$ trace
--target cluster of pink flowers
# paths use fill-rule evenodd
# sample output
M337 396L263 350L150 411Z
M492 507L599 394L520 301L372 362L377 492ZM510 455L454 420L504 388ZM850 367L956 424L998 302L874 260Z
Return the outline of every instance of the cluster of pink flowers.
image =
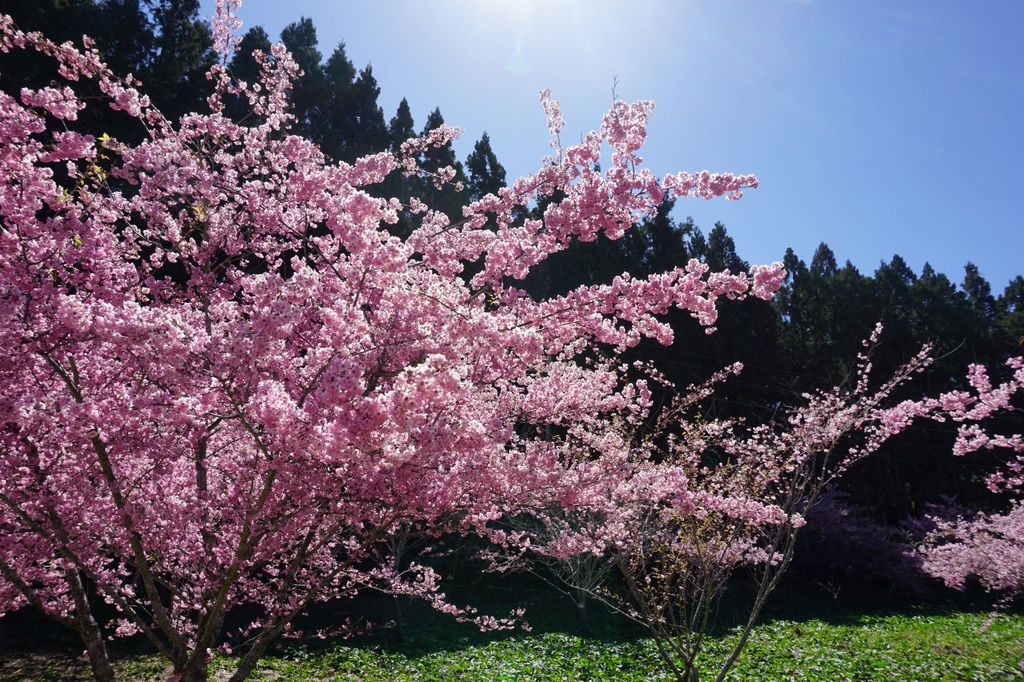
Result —
M1024 502L1016 499L1005 513L966 513L962 510L941 510L928 516L929 528L923 544L917 549L916 556L925 572L955 589L963 589L972 581L976 581L981 587L997 596L999 605L1008 605L1024 593Z
M72 121L76 120L78 112L84 108L84 104L78 101L73 91L69 86L58 89L50 87L45 87L34 91L23 87L19 98L25 106L37 107L45 110L57 119Z
M995 385L984 366L971 365L967 377L971 391L950 391L929 404L959 425L953 453L963 457L980 450L995 450L1009 454L1002 467L987 476L985 481L992 493L1004 493L1010 497L1004 512L985 513L981 512L931 515L928 519L933 526L916 552L924 570L951 587L962 590L971 578L998 596L1001 604L1008 604L1024 594L1024 437L1020 434L1004 434L993 432L984 421L995 415L1015 409L1015 403L1024 389L1024 357L1011 357L1006 362L1008 377Z

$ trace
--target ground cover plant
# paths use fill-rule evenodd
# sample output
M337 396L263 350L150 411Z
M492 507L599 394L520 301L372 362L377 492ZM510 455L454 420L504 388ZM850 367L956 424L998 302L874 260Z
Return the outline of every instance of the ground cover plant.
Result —
M656 647L639 629L597 607L592 612L588 629L547 590L525 589L521 594L534 626L534 632L481 632L473 626L459 626L425 608L410 607L406 637L398 643L387 628L355 640L291 642L267 655L254 670L253 679L302 680L635 680L671 679L662 666ZM1024 651L1024 620L1019 612L994 615L962 602L928 606L895 603L891 600L836 600L819 592L809 597L804 589L793 595L784 587L782 597L770 604L747 649L729 678L740 680L1007 680L1017 678ZM88 663L64 645L37 645L0 651L0 674L4 679L41 681L88 678ZM133 649L115 651L113 666L123 679L163 680L170 668L165 659ZM700 671L712 674L716 660L725 655L739 633L727 615L722 625L711 634L708 650L699 660ZM219 654L209 666L213 675L230 673L235 661ZM483 599L485 609L501 608L492 597Z
M867 339L851 384L809 394L780 420L759 424L700 415L703 399L743 368L733 364L695 387L677 387L647 362L630 362L626 353L644 338L668 345L674 336L663 315L681 309L713 333L719 300L770 299L786 275L780 263L718 273L696 259L666 272L577 287L566 293L531 297L522 285L536 267L574 243L621 238L669 198L737 198L758 183L753 175L683 171L657 179L639 157L653 103L615 101L599 127L576 144L561 143L562 116L550 91L540 94L553 149L537 171L462 206L457 219L415 197L379 197L390 176L405 175L440 188L457 182L455 168L424 163L459 132L445 124L351 163L329 161L315 144L293 132L288 93L300 71L283 45L252 54L260 73L253 83L231 77L226 66L238 47L236 3L220 2L214 27L216 53L208 111L171 119L155 107L132 77L112 73L91 42L58 44L0 15L0 50L32 50L53 62L55 83L0 96L0 316L0 613L31 606L80 635L95 679L114 679L107 636L140 637L169 662L175 680L206 679L214 652L233 653L231 680L246 679L279 637L301 637L304 613L373 591L422 600L441 613L485 630L527 627L521 607L490 615L448 595L430 562L435 546L460 537L497 572L546 561L578 595L600 600L646 628L669 675L692 681L716 652L720 680L736 665L762 610L789 564L805 515L828 483L918 419L960 423L958 453L997 448L1017 455L989 483L1019 494L1022 438L987 430L987 419L1011 408L1024 383L1024 364L1011 357L997 379L972 366L960 389L917 400L895 400L895 391L933 363L928 347L879 381L870 370L881 327ZM978 520L997 542L966 541L946 525L929 538L928 563L955 585L974 575L1013 598L1021 580L1013 562L942 561L949 552L1007 557L1004 545L1019 546L1019 514ZM709 635L723 590L740 568L755 573L756 596L735 639L719 648ZM80 128L86 110L100 105L120 113L139 141ZM346 633L363 625L338 618L326 633ZM241 105L248 113L240 123L225 112Z

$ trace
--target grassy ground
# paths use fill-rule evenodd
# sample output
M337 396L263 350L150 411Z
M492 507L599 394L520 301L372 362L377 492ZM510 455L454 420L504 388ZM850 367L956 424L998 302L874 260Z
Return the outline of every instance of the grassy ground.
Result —
M381 636L352 643L339 642L293 645L262 661L255 679L290 681L323 680L489 680L664 680L653 644L623 622L605 617L584 632L569 603L561 604L550 594L544 602L533 605L535 631L484 635L412 605L406 606L404 642ZM826 601L803 603L798 607L776 607L760 625L732 675L735 680L1024 680L1024 613L990 615L986 612L928 607L887 608L884 604L869 605ZM87 679L84 661L51 650L27 654L9 651L0 656L0 679L47 680ZM128 680L159 680L168 673L164 663L153 655L123 653L115 663L121 678ZM725 656L736 631L726 623L713 637L700 664L708 679L716 663ZM217 658L211 670L211 679L226 679L233 662L230 658Z

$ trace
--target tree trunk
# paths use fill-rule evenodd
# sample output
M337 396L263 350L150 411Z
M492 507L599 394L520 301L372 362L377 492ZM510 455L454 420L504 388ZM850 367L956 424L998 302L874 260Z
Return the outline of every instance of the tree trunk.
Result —
M589 607L586 594L582 590L577 593L577 606L578 612L584 632L588 634L593 634L589 616Z
M396 632L397 641L400 643L405 643L404 623L402 614L401 595L393 595L393 603L395 612Z
M93 676L97 682L114 682L115 678L114 672L108 657L103 640L99 634L97 625L90 615L86 617L91 621L91 628L94 632L89 632L90 626L84 626L80 632L81 637L86 646L86 650Z
M98 624L94 618L77 569L67 569L66 576L72 597L75 603L76 616L75 621L78 632L84 644L94 678L99 682L114 682L115 677Z
M176 668L166 682L207 682L208 661L206 656L196 656L188 661L182 668Z
M270 640L270 637L264 639L258 638L251 649L244 655L235 671L229 679L229 682L241 682L247 679L258 662L265 652Z

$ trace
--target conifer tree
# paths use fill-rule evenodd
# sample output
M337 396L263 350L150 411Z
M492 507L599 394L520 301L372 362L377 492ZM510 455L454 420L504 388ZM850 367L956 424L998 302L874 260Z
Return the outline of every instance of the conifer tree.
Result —
M405 239L413 229L413 214L408 210L410 199L415 189L413 179L403 174L396 173L388 176L384 181L386 195L398 198L405 208L399 212L399 221L391 228L391 232ZM387 131L388 147L392 152L399 152L402 143L415 136L414 122L407 99L403 98L399 104L395 114L390 121Z
M352 152L358 132L356 125L352 103L354 82L356 75L356 69L348 57L344 43L339 43L323 67L325 92L313 138L320 144L321 150L331 158L341 160L351 160L353 156Z
M489 134L485 131L479 141L475 144L473 152L467 157L466 163L468 196L472 200L476 200L489 193L496 193L501 188L506 186L506 175L505 170L498 160L491 146Z
M141 76L151 89L153 100L168 115L175 118L191 111L199 111L206 108L206 98L212 91L212 85L205 75L216 59L213 50L213 40L210 26L199 15L199 0L159 0L151 5L153 20L156 29L155 48L151 67Z
M825 242L821 242L817 248L812 258L810 270L816 274L827 277L835 275L838 269L834 254L830 248Z
M716 222L714 227L708 235L707 252L703 260L714 270L727 270L731 272L738 272L746 269L748 265L737 253L734 240L728 233L726 228L721 222Z
M315 26L309 18L303 17L298 21L287 25L282 31L280 36L281 40L302 72L293 85L290 96L296 121L294 129L296 133L308 137L318 142L322 142L319 126L322 113L322 107L326 94L326 88Z
M98 48L113 70L125 73L144 73L154 56L155 44L154 28L146 8L150 4L139 0L105 0L95 8L96 21L92 23L104 26L95 35Z
M403 98L399 104L395 115L390 121L388 129L389 147L393 152L399 150L401 144L415 135L414 120L412 116L409 104L406 98Z
M656 215L642 224L641 229L646 239L643 268L644 273L654 273L667 271L673 267L684 265L689 257L685 241L686 237L685 228L677 224L670 215L675 203L672 199L666 199L660 204ZM685 225L693 228L692 221Z
M1000 330L1008 340L1010 345L1014 344L1024 348L1024 277L1018 275L1007 286L997 302L998 324Z
M441 146L430 148L423 152L421 163L422 169L432 175L445 168L453 168L455 172L453 183L446 183L441 189L437 189L431 181L420 183L419 192L422 198L430 207L441 211L453 219L461 218L461 207L464 203L465 191L465 174L462 164L458 160L450 142ZM435 108L428 116L422 132L426 133L440 127L446 123L439 108Z
M256 82L260 73L260 68L253 56L254 51L259 50L266 54L270 54L271 44L269 36L262 26L257 25L248 29L240 40L229 66L229 70L234 77L245 81L250 84Z
M389 145L388 131L383 112L378 103L380 88L373 74L372 66L368 65L360 71L353 84L351 94L351 107L356 135L354 135L349 160L362 156L387 150Z
M991 287L987 280L981 275L977 266L969 261L965 266L965 275L962 284L962 288L971 304L988 321L994 320L996 307L991 291Z

